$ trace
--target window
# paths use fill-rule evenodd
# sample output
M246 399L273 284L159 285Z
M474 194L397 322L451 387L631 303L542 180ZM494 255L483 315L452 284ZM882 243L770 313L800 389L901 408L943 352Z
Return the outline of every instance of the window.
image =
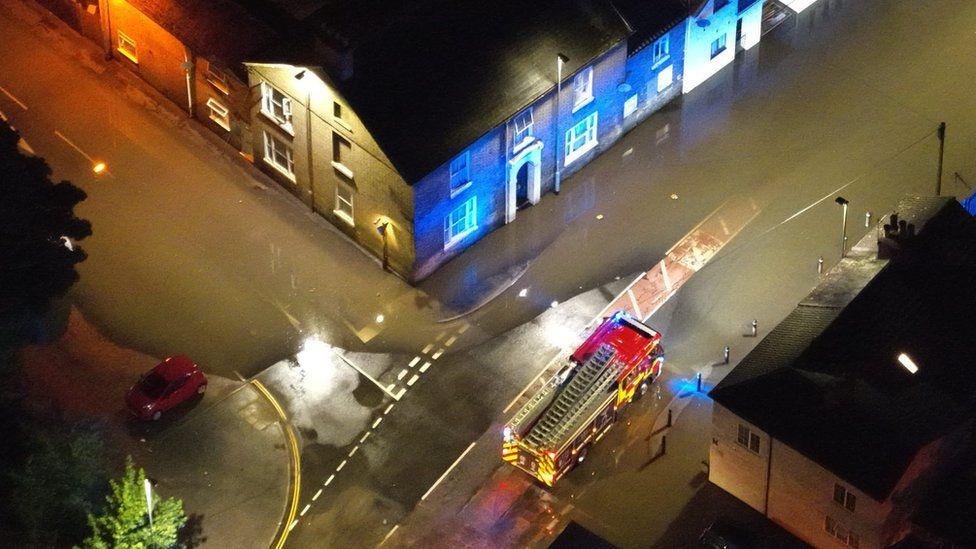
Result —
M711 58L714 59L715 58L726 50L726 46L727 36L724 34L711 43Z
M760 450L760 438L758 434L753 432L747 426L740 424L738 426L737 439L737 443L752 452L758 454Z
M470 156L469 151L466 151L451 161L450 168L450 188L453 195L467 187L470 182Z
M292 150L290 145L266 131L264 133L264 147L265 151L264 160L294 181L293 161Z
M514 151L518 151L530 141L533 136L533 113L531 107L515 117L514 122Z
M652 68L658 66L669 58L670 44L669 36L665 35L655 42L653 46Z
M226 130L230 131L230 125L229 112L228 108L215 99L210 97L207 102L207 106L209 109L209 118L220 126Z
M657 91L659 92L663 91L672 85L673 81L673 65L669 65L660 71L657 78Z
M349 224L354 226L354 190L346 184L339 182L336 187L335 206L333 213L340 218Z
M351 157L351 142L346 139L334 131L332 137L332 164L333 168L348 179L353 179L354 175L352 170L348 167Z
M852 492L848 490L842 485L838 483L835 483L833 498L834 501L848 510L852 512L855 510L856 504L856 495Z
M137 45L135 41L120 30L118 32L118 43L117 50L123 55L135 63L138 63Z
M859 538L858 534L852 532L829 516L825 516L824 530L828 533L836 538L841 542L853 548L859 548Z
M348 131L353 131L350 125L344 117L345 112L343 106L337 101L333 101L333 118L336 123Z
M575 75L573 83L574 99L574 111L589 103L593 98L593 93L592 89L593 81L593 72L592 67L587 67Z
M457 208L450 213L445 219L444 240L446 249L454 245L477 228L476 211L476 196L472 196Z
M226 95L229 94L230 89L227 75L211 65L208 68L205 78L212 86L221 92Z
M585 118L565 133L565 154L564 165L567 165L574 161L597 145L597 133L598 113L594 112Z
M624 106L623 114L625 118L626 118L633 114L637 110L638 104L638 94L634 94L625 101Z
M292 131L291 123L292 113L292 100L283 93L266 82L261 82L262 100L262 105L261 112L278 123L283 128L290 132Z

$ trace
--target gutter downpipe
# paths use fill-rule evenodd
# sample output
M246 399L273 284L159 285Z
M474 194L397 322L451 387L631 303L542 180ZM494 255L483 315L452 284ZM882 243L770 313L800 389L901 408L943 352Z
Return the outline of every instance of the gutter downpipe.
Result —
M189 48L184 45L184 58L185 58L183 66L185 72L187 91L187 98L188 116L193 119L194 115L194 102L193 83L194 63Z
M769 457L767 461L767 468L765 492L764 503L764 514L768 519L768 511L770 487L771 469L773 450L773 443L774 439L770 435L769 452Z

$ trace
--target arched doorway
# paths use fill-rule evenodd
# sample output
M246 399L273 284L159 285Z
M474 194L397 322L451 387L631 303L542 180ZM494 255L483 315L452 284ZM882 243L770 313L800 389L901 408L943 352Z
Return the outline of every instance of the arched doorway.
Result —
M506 190L506 199L505 222L509 223L515 219L516 211L539 202L541 195L541 158L542 142L537 142L524 148L513 158L509 161Z
M516 206L519 210L530 205L528 190L529 180L530 162L524 162L516 175Z

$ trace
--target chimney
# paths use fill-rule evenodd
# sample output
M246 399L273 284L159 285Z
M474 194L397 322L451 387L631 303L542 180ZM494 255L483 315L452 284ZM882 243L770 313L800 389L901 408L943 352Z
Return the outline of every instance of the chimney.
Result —
M916 233L916 229L915 225L899 218L898 213L892 213L889 217L889 223L884 224L882 234L878 239L878 246L877 259L891 259L898 254L908 241L914 237Z

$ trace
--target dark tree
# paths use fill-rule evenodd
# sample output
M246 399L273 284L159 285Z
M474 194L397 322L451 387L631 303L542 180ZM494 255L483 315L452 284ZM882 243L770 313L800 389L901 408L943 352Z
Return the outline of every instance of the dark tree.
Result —
M0 119L0 326L7 337L0 340L0 348L32 342L38 337L30 328L49 312L53 300L62 296L79 279L75 266L87 256L77 245L70 250L63 237L76 241L91 235L91 223L74 216L74 207L88 196L83 190L66 181L56 183L51 180L51 170L43 159L25 154L19 148L19 134Z

